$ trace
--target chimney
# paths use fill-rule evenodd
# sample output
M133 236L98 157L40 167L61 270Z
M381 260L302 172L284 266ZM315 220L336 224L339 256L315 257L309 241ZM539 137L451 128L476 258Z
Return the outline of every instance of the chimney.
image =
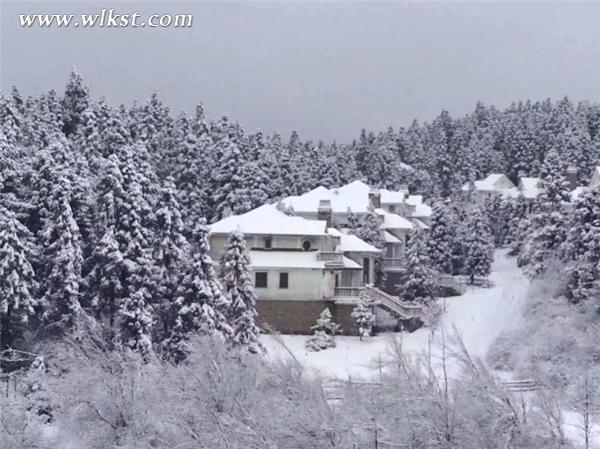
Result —
M317 219L319 220L326 221L328 227L331 226L332 220L332 209L330 200L320 200L317 213Z
M368 195L369 203L372 207L376 209L381 207L381 195L379 189L372 187L370 190Z
M566 168L565 172L565 176L569 184L570 189L573 190L577 187L578 181L578 170L576 166L572 164Z
M518 174L518 178L520 179L526 177L527 177L527 173L523 170L519 170Z
M398 191L403 192L404 192L404 198L406 199L409 195L409 189L408 184L401 184L399 187Z

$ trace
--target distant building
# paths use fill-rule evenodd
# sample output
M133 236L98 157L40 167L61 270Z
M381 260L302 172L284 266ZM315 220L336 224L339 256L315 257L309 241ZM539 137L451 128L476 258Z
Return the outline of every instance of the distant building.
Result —
M284 206L291 209L295 215L312 220L317 219L326 220L333 226L342 229L348 226L348 217L351 212L360 218L366 214L371 205L374 209L375 213L380 217L382 234L385 243L384 258L385 268L389 270L398 270L403 262L404 251L408 234L416 225L424 229L428 229L432 208L423 202L422 195L409 195L407 188L396 191L372 188L362 181L355 181L342 187L329 189L320 186L302 195L285 198L282 202Z
M540 192L540 178L532 177L521 177L519 180L519 184L518 186L519 192L523 195L525 199L529 200L533 200L537 198Z
M471 183L467 183L462 186L461 190L464 194L472 196L475 200L482 201L493 196L498 194L504 197L514 197L518 196L518 189L510 179L505 174L494 173L488 175L484 180L477 180Z
M600 166L598 166L594 168L592 176L589 183L589 187L595 187L599 185L600 185Z
M467 183L462 186L461 190L464 195L470 195L474 201L481 202L495 195L499 195L504 198L516 198L521 194L526 200L533 201L539 194L539 188L540 178L520 176L517 187L505 174L489 174L484 180L477 180L472 183Z

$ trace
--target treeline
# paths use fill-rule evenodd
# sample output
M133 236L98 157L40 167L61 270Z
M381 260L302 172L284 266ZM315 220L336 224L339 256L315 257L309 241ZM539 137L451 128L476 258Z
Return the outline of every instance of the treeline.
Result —
M192 115L173 115L155 94L144 104L113 107L102 100L93 102L80 74L72 73L63 95L51 91L24 99L16 89L0 98L0 308L2 350L28 348L34 338L61 336L76 327L76 317L84 315L105 329L109 340L118 340L140 352L165 351L177 359L176 342L187 340L189 333L206 326L224 334L229 341L247 344L256 332L253 325L253 294L246 273L247 260L243 257L222 264L222 273L214 273L207 252L207 224L233 213L243 213L266 202L307 191L319 185L330 187L364 177L371 184L393 189L407 184L412 191L439 198L452 196L462 184L491 172L505 172L514 179L522 169L529 175L539 175L550 149L556 149L562 161L577 164L585 178L598 160L600 107L586 103L575 106L569 100L519 103L503 111L478 104L473 113L455 120L446 111L429 123L377 133L363 131L356 141L346 144L305 141L294 131L286 142L278 134L248 133L227 117L213 121L207 120L200 105ZM475 265L486 267L489 257L484 241L482 250L469 256ZM455 259L464 261L468 247L457 236L452 251L461 253ZM241 242L231 241L231 258L240 251ZM454 267L450 270L477 275L477 270ZM446 256L431 254L440 264ZM236 266L234 272L226 273L224 268Z

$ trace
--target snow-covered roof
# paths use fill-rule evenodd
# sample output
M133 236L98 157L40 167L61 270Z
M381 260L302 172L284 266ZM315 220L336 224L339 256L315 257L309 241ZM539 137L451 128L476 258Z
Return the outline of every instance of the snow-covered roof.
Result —
M384 234L384 239L386 243L402 243L402 241L388 231L385 231Z
M540 191L539 186L540 179L533 177L520 177L519 187L524 197L528 199L536 199Z
M384 189L380 189L380 200L382 204L400 204L404 202L408 193L404 190L400 191L392 191Z
M366 213L369 205L369 201L368 194L371 188L361 181L355 181L337 189L330 189L320 186L308 192L298 196L292 196L282 200L283 204L288 207L293 207L294 211L301 213L304 212L317 212L319 204L321 200L329 200L331 204L332 212L337 213L346 213L349 208L356 213Z
M328 228L327 231L327 233L335 237L340 237L344 234L342 232L335 228Z
M578 199L580 195L588 189L589 188L585 187L579 186L572 190L570 194L572 200L574 200Z
M297 212L317 212L321 200L330 200L332 213L347 213L349 208L355 213L363 214L366 213L370 204L369 195L371 191L371 187L362 181L357 180L338 188L327 189L321 186L299 196L291 196L282 200L283 204L288 207L292 207ZM407 191L394 191L383 189L379 190L381 203L390 204L399 204L405 201Z
M483 180L486 184L494 186L496 182L497 182L505 175L500 173L491 173Z
M413 224L405 218L399 215L394 213L390 213L380 208L375 209L375 213L383 217L383 228L388 229L404 229L409 230L413 228Z
M257 269L266 268L285 268L308 269L326 269L325 262L318 259L318 251L250 251L251 264L251 268ZM343 257L343 268L352 269L362 269L361 265L346 257Z
M493 173L488 175L485 179L481 180L477 180L473 182L475 190L486 191L493 191L508 190L515 187L513 186L509 188L499 188L496 184L506 175L498 173ZM465 183L461 188L462 191L469 191L470 187L469 183Z
M420 220L416 218L413 221L416 226L422 230L428 230L431 228L427 224Z
M403 169L404 169L408 171L415 171L414 167L411 166L411 165L401 162L400 161L399 166Z
M340 243L337 249L342 252L353 252L376 253L382 252L377 248L364 241L358 237L352 234L341 234L340 239Z
M308 220L301 217L287 215L277 209L275 205L263 205L244 214L227 217L215 223L210 226L211 233L221 233L228 234L235 230L238 230L245 234L291 235L299 235L303 236L316 235L326 235L326 222L317 220Z
M504 174L494 173L488 175L485 179L473 181L474 190L487 193L495 192L505 198L517 198L521 192ZM471 190L471 186L470 183L465 183L461 188L462 192L467 192ZM503 178L508 186L509 187L504 187L497 185Z
M406 199L406 203L410 205L416 207L412 215L414 217L430 217L432 213L432 208L428 205L423 203L423 195L411 195Z

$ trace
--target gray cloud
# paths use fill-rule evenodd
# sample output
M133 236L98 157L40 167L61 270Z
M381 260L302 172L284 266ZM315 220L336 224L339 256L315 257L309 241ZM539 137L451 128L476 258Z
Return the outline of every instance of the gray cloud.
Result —
M348 141L363 128L378 129L409 124L413 118L430 120L444 107L459 116L471 110L478 99L503 108L513 100L568 96L600 102L600 3L353 3L281 2L277 3L135 2L44 3L10 2L2 4L2 90L16 84L27 94L54 88L62 91L72 65L83 73L95 96L105 95L112 103L143 101L155 90L175 110L192 110L196 101L203 101L210 117L227 113L249 130L280 131L285 134L297 128L303 136L318 139ZM111 6L124 13L194 13L194 26L190 29L26 29L18 27L18 13L92 13Z

